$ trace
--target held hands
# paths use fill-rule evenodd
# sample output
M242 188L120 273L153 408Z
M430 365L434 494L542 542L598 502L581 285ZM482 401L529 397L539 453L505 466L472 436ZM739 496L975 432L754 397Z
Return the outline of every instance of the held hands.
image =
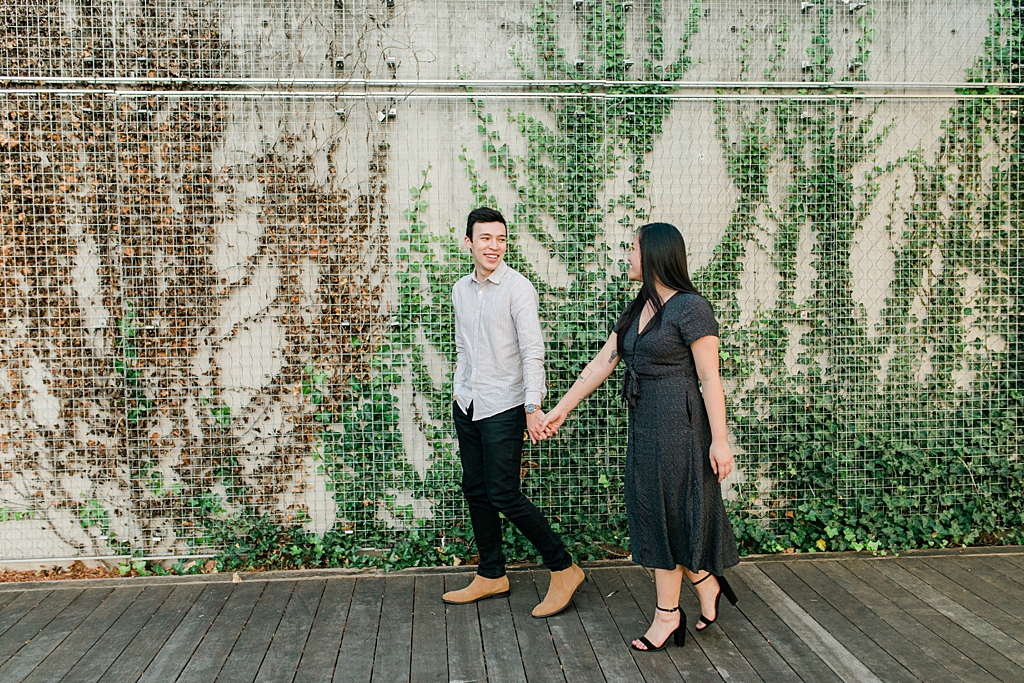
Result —
M546 438L544 434L543 427L545 420L545 413L538 408L532 413L527 413L526 418L527 426L527 430L530 436L532 443L536 444Z
M543 439L549 438L557 433L558 430L565 420L567 416L567 412L559 406L556 405L547 415L543 423L542 428Z
M558 429L564 422L568 414L557 406L551 411L546 413L538 409L533 414L527 413L527 430L533 443L535 444L548 438L557 433Z
M710 462L713 470L717 476L719 482L722 482L732 470L734 466L734 459L727 441L713 441L710 448Z

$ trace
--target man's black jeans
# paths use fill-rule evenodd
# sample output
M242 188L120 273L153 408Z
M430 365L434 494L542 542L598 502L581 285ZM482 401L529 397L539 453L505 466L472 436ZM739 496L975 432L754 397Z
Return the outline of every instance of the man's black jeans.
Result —
M505 575L505 558L502 551L502 533L499 512L509 519L540 552L546 567L552 571L562 571L572 566L572 558L539 510L520 490L520 473L526 418L522 405L476 422L472 421L473 405L465 414L457 403L453 403L454 420L458 437L463 473L462 489L467 501L480 558L478 574L486 578L495 579Z

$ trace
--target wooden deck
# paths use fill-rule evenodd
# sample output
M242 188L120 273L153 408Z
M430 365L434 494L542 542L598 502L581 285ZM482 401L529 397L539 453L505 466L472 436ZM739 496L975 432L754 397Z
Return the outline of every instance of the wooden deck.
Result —
M697 617L696 598L685 593L683 602L691 629L686 647L655 653L631 653L627 642L644 632L655 601L653 582L646 571L633 565L593 566L572 608L548 621L529 617L546 587L546 571L511 571L512 597L465 606L444 606L439 597L446 588L464 586L470 574L430 572L350 576L322 571L248 575L238 584L226 576L1 585L0 590L0 682L24 681L287 682L493 681L498 683L531 682L804 681L810 683L885 681L1024 681L1024 549L994 553L979 552L879 559L849 558L747 561L727 574L739 595L738 609L723 602L718 625L697 636L691 628Z

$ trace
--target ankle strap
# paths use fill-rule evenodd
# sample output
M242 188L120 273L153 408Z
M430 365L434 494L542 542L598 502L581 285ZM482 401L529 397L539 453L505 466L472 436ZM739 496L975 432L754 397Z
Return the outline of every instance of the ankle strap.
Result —
M670 609L666 609L656 605L657 610L663 612L669 613L678 612L680 608L679 608L678 604L675 608Z
M697 581L693 582L692 585L696 586L709 578L714 575L710 572L708 572L705 576Z

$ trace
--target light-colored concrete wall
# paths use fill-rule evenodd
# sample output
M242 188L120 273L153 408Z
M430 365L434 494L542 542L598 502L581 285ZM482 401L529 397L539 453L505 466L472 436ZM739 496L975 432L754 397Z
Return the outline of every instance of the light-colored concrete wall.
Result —
M0 520L0 559L111 555L120 552L96 525L82 523L90 504L104 510L115 538L146 554L189 553L181 522L194 505L174 492L207 487L214 456L230 451L256 508L293 519L303 511L309 528L321 534L339 521L328 477L318 469L315 408L301 393L307 362L337 379L363 372L370 361L352 339L381 340L399 300L398 253L413 189L430 179L423 219L437 238L459 235L473 201L464 154L508 217L519 199L509 180L489 165L472 104L453 84L410 97L288 96L286 83L294 78L522 79L511 52L540 78L533 29L534 1L382 2L365 0L245 3L230 1L162 6L153 18L144 4L125 0L90 18L74 3L55 4L54 67L69 75L174 76L282 79L275 94L96 96L64 104L8 95L4 112L50 112L7 130L36 171L75 177L52 198L55 212L37 218L56 230L50 261L5 260L0 383L0 508L30 518ZM725 141L716 132L714 104L707 99L675 100L643 168L652 174L642 206L653 219L677 223L687 240L694 272L708 264L733 218L740 192L729 178L725 146L738 139L740 121L772 103L729 101ZM854 16L838 1L830 25L835 78L846 76L865 28L877 31L865 71L872 81L957 82L981 54L992 2L880 0ZM893 126L880 147L851 172L865 215L852 249L853 293L872 335L890 290L894 259L916 189L913 176L899 160L915 149L932 161L952 100L906 101L892 95L880 105L875 127ZM695 62L683 80L699 83L763 79L779 47L786 49L769 74L777 81L800 81L820 9L801 14L798 3L705 2L690 54ZM738 302L741 327L770 312L780 293L772 249L793 179L787 160L776 150L769 181L769 198L746 245ZM115 328L131 302L140 320L141 390L155 405L141 425L126 425L124 380L112 367L122 355ZM404 459L423 477L435 456L425 432L433 422L406 366L397 388ZM506 115L523 113L556 126L544 100L510 97L482 99L492 129L515 155L526 155L526 141ZM566 266L524 232L515 237L541 280L556 289L571 284ZM596 58L583 52L585 24L570 0L559 2L556 29L567 60ZM64 289L73 331L50 336L46 328L54 313L37 305L36 290L51 280ZM608 213L598 245L607 245L616 273L635 225L615 222L627 214L619 207ZM815 232L806 226L800 239L795 299L801 304L813 289ZM665 62L674 59L689 16L690 3L664 3ZM646 53L645 20L651 3L638 0L628 16L628 54L639 64ZM629 158L600 191L601 207L629 190ZM431 379L440 388L451 368L420 332ZM87 365L86 386L78 385L62 355L72 341ZM395 490L395 505L413 505L417 519L432 519L432 503ZM797 374L803 325L792 325L786 365ZM881 189L868 203L866 174L890 161L899 167L874 176ZM169 317L177 308L189 308L186 338L177 338ZM7 54L10 74L29 73L34 66ZM554 237L571 228L544 217L545 227ZM729 386L740 397L761 375ZM231 419L221 426L213 409L227 408ZM5 248L20 249L14 233L5 235ZM81 57L92 50L96 66L85 69ZM865 117L871 101L855 107L854 116ZM131 113L141 107L153 111L151 119ZM380 518L404 524L383 507ZM9 170L5 183L25 174ZM42 187L42 174L25 179Z

